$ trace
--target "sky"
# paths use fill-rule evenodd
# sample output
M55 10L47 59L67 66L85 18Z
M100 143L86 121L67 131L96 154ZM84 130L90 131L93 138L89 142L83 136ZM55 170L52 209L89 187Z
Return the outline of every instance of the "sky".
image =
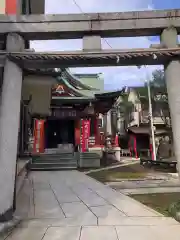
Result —
M77 0L74 2L73 0L45 0L45 14L56 14L81 13L81 10L83 13L92 12L123 12L130 11L162 9L167 9L180 8L180 0ZM77 68L69 69L74 73L101 73L104 78L105 86L105 90L115 90L120 89L125 86L133 86L142 85L144 81L147 77L150 78L152 71L158 68L162 68L162 66L151 66L147 67L142 67L140 70L136 67L109 67ZM153 43L159 43L159 37L155 37L150 37L126 38L110 38L106 39L108 44L102 38L102 47L105 49L116 48L114 49L133 48L148 48ZM73 40L73 45L71 40L52 40L50 41L33 41L31 44L31 48L33 48L37 51L45 51L82 50L82 40Z

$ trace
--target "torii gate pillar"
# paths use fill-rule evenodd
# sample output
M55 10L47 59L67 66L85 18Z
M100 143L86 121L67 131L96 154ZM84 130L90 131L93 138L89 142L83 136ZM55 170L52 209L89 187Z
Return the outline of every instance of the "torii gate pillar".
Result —
M178 166L178 172L180 177L180 61L178 60L174 60L172 61L171 61L165 65L164 66L165 76L168 95L169 104L171 116L172 129L173 133L174 146L175 156L177 160ZM174 48L178 47L178 36L177 31L175 28L171 27L169 28L164 30L161 35L161 42L165 47L170 48Z
M0 192L1 190L0 199L0 222L3 222L11 220L13 216L13 206L16 166L17 153L18 135L19 128L20 112L21 91L22 87L22 69L12 62L7 59L5 64L4 71L2 90L1 94L0 111ZM23 51L24 47L24 42L21 36L12 33L7 35L6 47L7 51Z

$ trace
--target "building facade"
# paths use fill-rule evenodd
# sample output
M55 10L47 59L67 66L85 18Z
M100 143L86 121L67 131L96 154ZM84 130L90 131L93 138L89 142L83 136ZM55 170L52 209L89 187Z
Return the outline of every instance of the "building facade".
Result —
M152 154L152 144L150 124L148 98L141 93L146 88L142 87L134 87L130 88L127 88L124 93L125 97L121 96L118 99L116 108L118 113L118 131L120 135L121 148L129 148L135 152L137 157L139 156L138 149L145 152L148 149ZM163 137L167 136L169 131L170 125L170 118L168 112L162 111L161 106L157 104L153 104L153 121L155 133L156 150L158 149L159 143ZM157 94L157 98L161 96L161 94Z

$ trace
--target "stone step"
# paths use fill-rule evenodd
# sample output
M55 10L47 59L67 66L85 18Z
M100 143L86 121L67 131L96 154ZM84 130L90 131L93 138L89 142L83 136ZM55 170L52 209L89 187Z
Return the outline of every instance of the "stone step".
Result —
M66 167L59 166L61 167L55 166L56 167L52 166L47 166L49 167L45 166L46 167L40 166L35 166L31 168L31 171L52 171L50 170L54 171L69 170L76 170L77 168L77 166L64 166Z
M68 156L70 157L64 156L58 157L54 157L48 156L50 157L44 157L36 158L32 158L32 161L35 162L48 161L46 162L53 161L64 161L64 160L68 162L69 161L75 160L73 159L76 157L72 156Z
M30 167L32 171L33 170L52 170L67 169L76 169L77 167L77 163L75 162L73 163L68 164L66 163L53 163L55 164L51 163L32 163Z
M74 154L74 151L60 151L58 152L53 152L55 153L48 152L50 153L44 152L45 153L36 154L34 154L39 156L48 155L55 155L68 154Z
M50 161L60 161L64 160L68 162L69 161L71 161L75 159L74 157L66 158L67 157L63 157L59 158L44 158L32 159L33 162Z
M75 158L62 158L58 159L60 158L56 159L54 159L48 158L50 159L45 159L41 158L43 159L34 159L33 158L32 163L43 163L41 162L46 163L71 163L76 162Z
M33 156L33 158L39 159L40 158L44 158L42 159L47 158L61 158L62 157L67 158L72 157L75 155L71 153L66 153L68 154L64 153L60 153L62 154L49 154L43 155Z
M39 155L33 156L31 166L30 165L31 170L38 170L36 169L43 170L50 170L69 169L76 169L77 167L77 162L75 158L74 152L64 152L62 153L58 153L50 154L44 153Z

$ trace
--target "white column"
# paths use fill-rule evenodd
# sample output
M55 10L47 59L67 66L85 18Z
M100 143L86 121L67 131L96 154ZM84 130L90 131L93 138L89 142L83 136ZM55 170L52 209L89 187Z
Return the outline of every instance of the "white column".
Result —
M167 88L169 104L170 109L172 126L174 143L174 148L175 154L178 164L179 174L180 172L180 121L180 61L176 60L176 61L173 60L168 63L165 67L165 76ZM177 32L175 28L170 28L164 30L161 36L161 43L165 46L171 48L177 47L178 43L178 36Z
M0 188L1 192L0 197L0 222L9 220L12 218L13 210L13 204L14 188L16 169L17 148L18 140L18 132L19 126L21 93L22 83L22 71L16 64L12 62L7 59L5 64L4 71L2 91L0 111ZM21 51L24 47L24 42L20 36L16 34L9 34L7 37L7 46L6 44L7 51Z
M111 117L111 111L110 109L107 113L107 123L106 128L107 134L111 134L110 135L112 134L112 130Z

